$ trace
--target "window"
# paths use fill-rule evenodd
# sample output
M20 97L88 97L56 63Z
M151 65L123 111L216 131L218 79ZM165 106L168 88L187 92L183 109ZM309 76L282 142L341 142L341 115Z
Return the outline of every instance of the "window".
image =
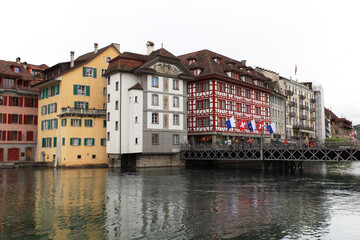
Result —
M248 98L250 98L250 90L246 90L245 92L245 96Z
M110 94L108 94L107 97L107 102L110 103Z
M52 129L57 129L58 121L57 119L52 119L50 120L51 128Z
M42 138L42 147L45 148L50 148L52 144L51 145L52 141L52 138Z
M173 107L179 107L179 97L173 97Z
M179 80L177 79L173 79L173 89L175 90L179 90Z
M255 99L257 100L261 100L260 97L260 93L259 92L255 92Z
M159 135L157 134L152 134L152 145L158 145L159 143Z
M173 115L173 125L180 125L180 119L179 115Z
M57 103L50 103L52 104L48 104L48 114L55 113L57 112Z
M103 96L106 96L107 92L107 88L105 87L103 87Z
M204 107L202 105L203 101L197 101L197 109L201 109Z
M107 57L106 60L107 64L111 59L111 57Z
M251 106L250 105L246 105L246 111L247 113L251 113Z
M138 138L135 138L135 144L138 144Z
M65 146L65 138L62 138L62 146Z
M76 127L81 127L81 119L71 119L71 126Z
M101 69L101 74L102 78L105 78L106 69Z
M209 108L209 100L203 100L203 108Z
M14 79L4 78L3 85L5 88L14 88L15 84L15 80Z
M136 115L135 119L135 123L138 123L138 117Z
M217 64L221 64L221 59L219 58L215 58L213 59Z
M10 117L11 115L11 123L13 123L17 124L18 122L18 114L9 114Z
M220 82L218 82L217 89L217 90L221 92L225 92L225 84Z
M107 85L110 85L110 77L108 77L107 80Z
M152 124L159 124L159 117L158 113L152 113Z
M242 111L241 104L240 103L236 103L236 111L241 112Z
M74 102L74 108L77 109L83 109L87 110L88 108L88 102L79 101L75 101L77 102Z
M119 82L117 81L115 85L115 91L118 91L119 89Z
M106 146L106 139L105 138L101 138L100 141L100 145L102 146Z
M85 77L96 78L96 68L88 67L83 67L83 76Z
M173 145L179 145L179 135L178 134L174 134L173 137Z
M91 119L85 119L84 122L85 127L93 127L93 120Z
M103 120L103 128L106 128L106 120Z
M118 110L119 108L119 102L117 100L115 103L115 110Z
M85 138L84 141L84 146L94 146L94 138Z
M107 132L107 141L110 141L110 132Z
M4 105L4 96L0 96L0 105Z
M199 127L203 126L203 123L202 118L197 118L197 126Z
M35 99L31 98L25 98L25 106L28 107L35 107Z
M115 129L117 132L119 124L117 120L115 123Z
M108 112L107 115L107 121L110 121L110 112Z
M158 77L154 76L152 76L152 87L159 87L159 84Z
M12 97L12 106L19 106L19 97Z
M138 102L138 98L139 97L135 96L134 101L136 104Z
M75 95L86 96L90 96L90 86L80 85L74 85L73 94Z
M256 107L256 115L261 115L261 108L260 107Z
M199 69L194 69L190 71L196 76L198 76L201 72L201 70Z
M80 146L81 144L81 138L70 138L70 146Z
M159 95L153 94L152 95L152 105L154 106L158 106L159 105L158 96Z
M203 126L209 126L210 122L209 118L203 118Z
M61 126L65 127L67 124L67 119L61 119Z

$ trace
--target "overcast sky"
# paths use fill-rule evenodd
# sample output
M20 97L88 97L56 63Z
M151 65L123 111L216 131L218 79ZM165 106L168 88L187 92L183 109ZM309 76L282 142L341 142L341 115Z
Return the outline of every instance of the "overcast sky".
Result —
M74 51L77 56L93 50L93 43L98 42L100 48L112 43L119 43L121 50L146 54L146 41L154 41L156 50L163 43L165 48L175 55L180 55L194 51L208 49L238 60L247 60L247 65L254 67L258 66L277 72L282 76L295 78L302 82L312 81L320 83L324 89L325 105L340 117L346 117L355 124L360 124L360 104L358 100L359 82L357 73L360 56L360 1L304 0L277 0L201 1L191 0L171 1L115 0L93 1L67 0L57 1L22 0L18 1L0 1L0 18L1 33L0 42L0 59L14 61L18 57L29 63L53 65L57 63L70 60L70 51ZM299 71L294 75L295 64Z

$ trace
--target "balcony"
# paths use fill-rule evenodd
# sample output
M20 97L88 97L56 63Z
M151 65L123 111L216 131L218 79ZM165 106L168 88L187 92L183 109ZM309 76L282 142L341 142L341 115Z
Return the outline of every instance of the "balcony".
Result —
M306 96L304 94L300 94L299 97L301 100L305 100Z
M291 117L295 117L296 115L296 113L294 112L290 112L289 115Z
M307 115L303 115L303 113L300 117L301 120L307 120Z
M302 130L314 131L314 128L310 126L306 125L302 127Z
M289 90L285 90L285 94L288 96L291 96L295 93L293 91Z
M303 125L299 123L293 125L293 129L299 129L303 128Z
M289 101L290 108L291 107L296 107L297 105L298 104L294 101Z
M311 103L315 103L316 102L315 98L311 98L310 101Z
M60 117L70 116L85 117L102 118L106 118L106 110L100 109L88 109L76 108L72 108L68 107L70 108L61 108L61 112Z
M311 117L311 121L313 122L317 120L316 119L315 117Z
M311 112L315 112L315 108L313 107L311 107L310 110Z
M300 109L305 109L307 107L303 104L300 104Z

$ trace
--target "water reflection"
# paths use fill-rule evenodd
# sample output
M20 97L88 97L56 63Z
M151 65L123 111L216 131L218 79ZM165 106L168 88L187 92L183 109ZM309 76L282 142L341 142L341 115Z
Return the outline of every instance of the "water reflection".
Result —
M234 169L194 169L168 168L144 169L131 172L123 172L119 170L97 169L37 169L0 170L0 239L340 239L356 239L360 232L360 198L359 175L352 172L359 169L359 165L339 166L309 164L305 166L304 174L284 174Z

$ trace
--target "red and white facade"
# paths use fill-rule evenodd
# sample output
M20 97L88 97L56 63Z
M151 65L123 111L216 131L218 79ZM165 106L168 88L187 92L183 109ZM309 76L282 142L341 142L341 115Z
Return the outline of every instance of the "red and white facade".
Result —
M270 96L271 90L265 86L268 79L262 75L254 72L252 68L244 66L244 62L238 62L207 50L197 52L184 55L179 57L196 76L194 80L188 82L187 105L188 103L188 135L190 140L196 143L224 143L225 140L231 140L236 143L245 138L252 137L259 138L262 132L256 129L251 133L247 127L244 131L239 129L238 123L244 119L248 122L255 120L256 124L263 122L270 125ZM233 116L237 127L228 130L225 122ZM270 137L268 132L265 127L263 133L265 137Z

